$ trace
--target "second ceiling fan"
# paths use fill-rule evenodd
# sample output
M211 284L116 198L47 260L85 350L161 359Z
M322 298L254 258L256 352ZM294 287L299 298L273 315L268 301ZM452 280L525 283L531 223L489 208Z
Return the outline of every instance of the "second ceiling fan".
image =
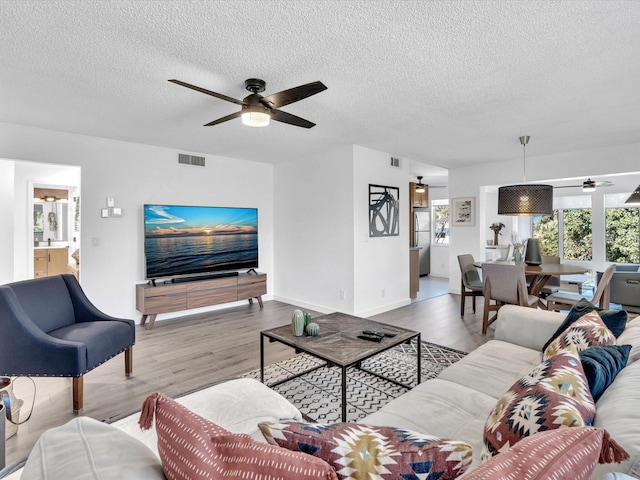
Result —
M251 94L240 100L175 79L168 81L191 89L242 106L241 110L208 123L203 126L213 126L240 117L245 125L259 127L268 125L270 120L281 122L305 128L312 128L316 124L302 118L283 111L279 108L304 99L328 89L321 81L313 82L276 93L263 97L260 93L264 92L266 84L263 80L253 78L245 80L245 87Z
M596 190L596 188L606 187L610 187L614 185L611 181L595 181L590 179L585 181L581 184L576 185L572 185L558 186L553 188L577 188L582 187L582 192L592 192Z

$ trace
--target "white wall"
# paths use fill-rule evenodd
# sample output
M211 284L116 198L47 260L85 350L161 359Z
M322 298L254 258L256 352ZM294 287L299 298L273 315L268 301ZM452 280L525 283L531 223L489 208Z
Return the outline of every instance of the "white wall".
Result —
M275 285L276 299L327 313L333 311L348 313L354 310L353 195L353 148L349 146L308 159L276 165L274 197L275 211L275 269L278 273ZM344 290L344 300L339 294Z
M0 230L0 284L7 283L13 281L15 264L14 259L14 242L15 231L13 227L14 219L15 202L14 190L15 162L0 158L0 225L4 226Z
M267 300L272 297L274 277L273 260L273 225L274 221L273 192L273 165L206 155L206 168L177 164L178 153L197 153L51 131L9 124L0 124L0 158L81 166L81 284L95 305L112 315L133 318L140 316L135 307L135 284L144 281L143 228L142 207L143 203L155 203L255 207L259 208L259 242L260 270L269 275ZM22 249L28 242L26 233L12 227L11 237L3 231L1 239L10 238L7 250ZM113 197L117 206L123 209L123 217L102 219L99 210L106 207L106 197ZM13 271L12 258L17 262L25 261L22 255L11 257L3 253L0 257L0 272ZM25 212L24 200L13 194L14 209L18 212ZM9 217L10 198L0 206L0 218ZM159 319L177 315L168 313ZM0 165L4 174L8 167Z
M497 211L497 202L490 201L491 196L487 192L486 186L507 185L521 182L521 165L514 154L514 160L477 165L449 170L449 190L451 198L473 196L477 199L476 211L477 217L476 225L472 227L455 226L451 228L450 251L450 271L449 292L459 293L460 285L460 272L457 260L459 254L470 253L477 259L483 259L484 247L489 224ZM628 172L637 172L640 155L640 143L582 151L569 152L544 156L527 156L527 182L547 180L605 175ZM522 231L520 236L527 236Z
M409 232L408 173L402 168L390 167L390 154L358 146L354 146L354 157L353 202L354 208L353 224L354 232L354 271L355 295L354 314L365 317L393 309L410 303L409 292ZM399 236L369 237L369 184L399 187L400 212Z

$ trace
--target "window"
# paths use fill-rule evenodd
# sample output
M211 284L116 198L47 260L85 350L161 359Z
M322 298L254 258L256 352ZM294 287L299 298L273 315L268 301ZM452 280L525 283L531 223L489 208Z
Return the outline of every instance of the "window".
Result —
M592 218L591 209L582 208L580 209L570 209L562 211L563 229L563 258L573 260L583 260L590 261L592 258Z
M540 241L541 250L543 255L554 256L559 256L559 240L558 217L558 211L554 211L552 216L534 216L532 220L533 224L532 229L534 238L538 238Z
M449 244L449 204L437 204L434 200L433 204L434 218L434 244Z
M640 208L608 208L605 210L606 250L606 260L609 262L622 263L640 263Z

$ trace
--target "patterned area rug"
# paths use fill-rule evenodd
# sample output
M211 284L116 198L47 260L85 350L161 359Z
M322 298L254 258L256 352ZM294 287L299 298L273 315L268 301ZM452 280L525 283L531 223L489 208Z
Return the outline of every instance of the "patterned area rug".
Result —
M328 423L341 421L341 375L339 367L322 367L273 387L278 392L295 405L309 421ZM390 401L408 391L408 389L359 369L352 367L347 370L347 396L348 400L347 415L348 422L358 420L378 410ZM408 385L415 385L416 377L416 341L409 344L403 344L380 354L362 363L363 368ZM422 381L436 377L442 370L464 357L467 353L423 341L421 348L421 357ZM307 354L300 354L286 360L265 367L265 384L270 385L284 379L316 368L325 363ZM246 377L260 379L260 369L242 375Z

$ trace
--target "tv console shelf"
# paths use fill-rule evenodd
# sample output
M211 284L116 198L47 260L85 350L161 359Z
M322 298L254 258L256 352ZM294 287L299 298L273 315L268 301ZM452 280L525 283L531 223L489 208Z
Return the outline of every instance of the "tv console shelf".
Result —
M144 325L149 317L148 330L153 328L157 314L179 311L244 300L248 300L251 305L254 298L258 301L259 307L263 307L262 295L266 294L266 274L254 273L241 273L237 275L207 279L197 279L175 283L136 284L136 308L143 314L139 325Z

